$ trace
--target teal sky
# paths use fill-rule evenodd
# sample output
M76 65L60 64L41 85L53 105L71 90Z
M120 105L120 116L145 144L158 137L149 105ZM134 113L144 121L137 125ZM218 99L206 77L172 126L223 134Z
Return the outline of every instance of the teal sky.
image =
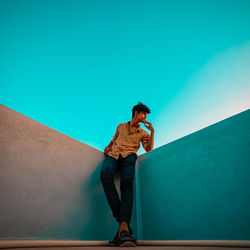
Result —
M165 144L250 108L250 0L157 1L138 1L134 0L120 1L95 1L15 0L9 1L0 0L0 103L93 147L102 150L110 142L119 123L131 120L132 107L140 101L146 104L152 111L148 118L155 128L155 148ZM142 146L138 154L144 153Z

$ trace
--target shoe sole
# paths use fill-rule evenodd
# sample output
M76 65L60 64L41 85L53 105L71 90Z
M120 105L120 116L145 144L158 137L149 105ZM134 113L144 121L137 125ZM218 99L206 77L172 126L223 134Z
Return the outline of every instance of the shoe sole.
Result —
M137 246L134 242L130 241L126 241L124 242L119 244L120 247L136 247Z
M116 247L120 245L118 243L110 242L109 241L109 246L115 246Z

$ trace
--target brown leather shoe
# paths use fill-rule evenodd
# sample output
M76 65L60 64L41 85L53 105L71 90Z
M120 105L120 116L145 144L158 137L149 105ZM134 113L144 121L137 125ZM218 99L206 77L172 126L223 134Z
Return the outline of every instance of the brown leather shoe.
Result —
M115 235L113 240L109 241L109 244L112 246L119 246L119 229L116 234L117 235ZM130 227L129 225L129 232L131 236L133 233L133 231Z
M123 247L136 247L136 245L137 243L135 238L131 235L129 231L125 230L123 230L120 232L120 236L118 240L118 246Z

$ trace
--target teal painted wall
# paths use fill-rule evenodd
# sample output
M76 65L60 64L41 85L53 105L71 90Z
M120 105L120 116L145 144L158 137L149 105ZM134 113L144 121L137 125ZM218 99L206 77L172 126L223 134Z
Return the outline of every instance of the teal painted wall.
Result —
M250 109L239 114L187 136L156 149L139 157L138 166L141 194L141 204L137 207L141 207L142 235L142 240L250 240L250 116Z

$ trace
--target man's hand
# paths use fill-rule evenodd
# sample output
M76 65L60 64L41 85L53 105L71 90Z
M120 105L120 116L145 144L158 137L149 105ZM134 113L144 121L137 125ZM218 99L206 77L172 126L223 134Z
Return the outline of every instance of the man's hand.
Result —
M105 146L104 152L105 157L106 156L110 150L110 147L108 146L106 148Z
M146 128L150 130L152 132L154 132L154 129L151 123L145 120L143 121L145 122L143 122ZM147 124L149 125L146 125Z

